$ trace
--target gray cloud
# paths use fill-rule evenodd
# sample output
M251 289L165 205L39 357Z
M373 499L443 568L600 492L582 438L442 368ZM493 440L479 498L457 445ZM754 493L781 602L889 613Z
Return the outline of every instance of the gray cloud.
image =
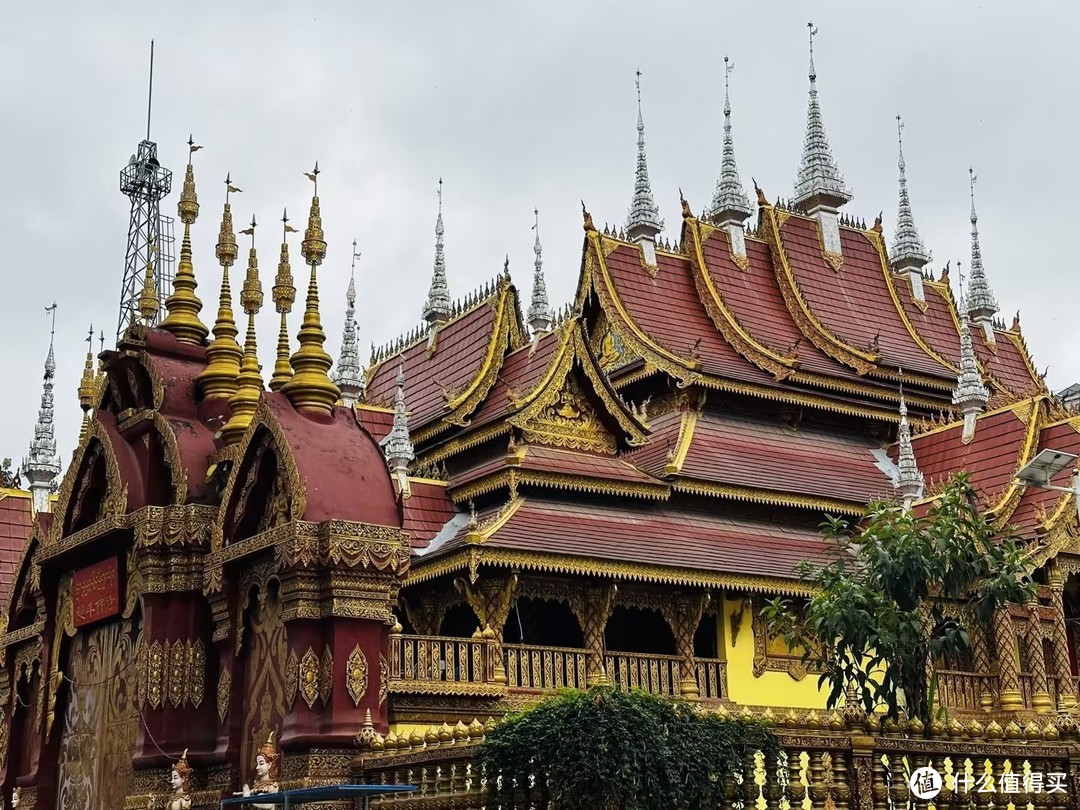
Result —
M723 53L737 62L732 89L737 153L744 182L753 175L771 197L789 195L800 153L806 104L806 3L731 4L711 2L385 3L203 3L164 6L136 2L25 4L8 9L0 36L0 106L6 115L0 138L1 321L6 329L5 395L0 400L0 454L19 458L31 440L49 331L42 307L57 299L57 435L66 461L78 433L77 388L89 322L115 330L127 221L127 202L118 191L118 172L144 133L147 41L157 38L153 135L176 178L166 212L174 214L189 130L205 148L194 158L202 211L193 231L204 320L212 323L220 273L213 255L226 171L245 192L233 199L238 224L257 214L263 284L268 293L277 259L280 209L304 218L311 187L302 175L317 158L329 253L320 275L323 318L332 355L340 340L351 239L360 241L358 316L363 343L387 340L417 321L432 266L436 178L445 178L446 253L452 294L461 295L497 273L507 252L514 276L526 296L531 282L532 209L538 205L552 302L567 301L577 279L581 241L579 199L585 199L598 222L623 220L631 194L634 157L634 69L642 69L650 172L658 202L675 235L680 185L696 210L707 204L720 166ZM887 234L896 211L895 113L904 113L908 173L917 222L938 266L968 256L967 166L975 165L984 262L1005 317L1020 308L1029 345L1057 388L1080 379L1080 341L1069 201L1080 173L1070 156L1078 128L1073 50L1080 9L1069 4L986 2L868 4L851 0L813 8L820 31L816 56L822 105L834 154L856 196L846 210L869 220L883 208ZM269 298L258 323L265 376L269 376L276 324ZM304 272L294 245L294 269L302 293Z

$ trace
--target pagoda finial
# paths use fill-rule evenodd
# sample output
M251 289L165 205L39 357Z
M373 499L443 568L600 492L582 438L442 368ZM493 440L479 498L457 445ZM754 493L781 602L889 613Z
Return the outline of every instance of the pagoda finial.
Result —
M635 72L638 110L637 125L637 157L632 201L626 225L627 238L631 241L646 239L654 241L656 236L662 231L664 224L659 215L659 210L653 195L648 173L641 102L641 70Z
M816 85L817 76L813 56L813 41L818 29L809 21L810 47L809 92L807 119L803 154L796 181L793 202L811 214L823 209L833 211L852 199L852 195L833 158L823 122ZM830 249L826 242L826 250Z
M303 320L298 336L299 347L290 359L294 375L281 389L298 411L329 415L340 396L340 391L328 375L333 360L323 347L325 339L319 308L317 269L325 257L326 245L322 228L318 194L313 193L307 225L301 247L301 253L311 268ZM313 172L305 174L314 184L317 193L318 163Z
M407 477L408 466L414 459L414 448L409 435L404 389L404 366L399 366L396 382L395 401L395 409L392 429L381 442L388 465L397 482L403 497L409 497L409 487Z
M86 341L88 344L83 371L77 391L80 408L83 412L83 417L80 431L79 442L80 447L85 438L89 423L89 411L94 405L98 388L94 370L92 345L94 337L93 328L91 323Z
M892 245L890 258L893 269L897 272L909 272L913 277L917 273L921 279L922 268L931 260L931 256L927 251L917 231L910 201L906 177L906 166L903 151L902 132L904 125L899 113L896 117L897 124L899 153L898 163L899 175L899 204L896 228Z
M976 358L970 332L968 311L963 311L960 315L960 369L952 399L953 404L961 409L964 416L963 443L971 442L975 432L977 417L987 406L989 399L989 392L983 381Z
M902 387L901 386L899 411L900 417L898 435L899 451L897 464L898 468L898 474L894 484L896 491L904 500L905 510L909 510L913 501L921 495L924 487L924 475L919 471L913 449L910 425L908 421L908 413Z
M257 254L254 242L257 221L253 215L250 227L240 232L251 237L247 272L240 297L242 309L248 318L243 357L240 368L237 390L229 399L231 417L221 430L221 439L227 446L240 441L251 422L257 409L263 388L257 354L255 318L263 303L263 294L258 272Z
M539 238L538 208L534 208L534 224L533 229L536 233L534 244L534 277L531 301L528 313L528 323L535 335L550 329L553 321L554 314L549 304L545 280L542 267L542 250Z
M160 328L169 331L181 342L202 346L209 332L198 316L203 304L196 294L197 283L193 267L190 228L197 218L199 209L193 173L192 154L203 147L195 144L193 137L189 135L189 154L183 186L178 205L178 214L185 227L177 272L173 282L173 292L166 300L167 317L162 321Z
M23 461L21 473L28 482L28 487L31 493L35 512L42 513L50 511L49 496L53 489L54 480L61 470L60 460L57 454L54 430L54 407L53 392L56 367L54 349L56 302L44 309L52 317L49 348L44 365L43 388L38 415L28 455Z
M139 313L147 326L153 325L160 310L160 301L158 295L157 285L155 280L153 263L158 250L156 245L151 245L144 275L144 285L138 300Z
M442 192L443 182L441 177L438 182L438 212L435 230L436 239L435 246L435 254L432 279L428 294L422 314L423 319L433 326L447 321L451 315L451 303L447 280L444 255L444 246L443 242L444 230L442 211Z
M296 299L296 290L290 264L287 239L288 233L296 233L298 230L288 224L287 210L283 210L283 233L279 261L272 291L272 296L276 310L280 315L280 324L274 370L268 385L271 391L278 392L291 378L293 373L289 358L290 352L287 318Z
M732 135L729 78L736 64L725 55L724 60L725 84L724 129L721 172L717 182L711 206L708 215L710 220L721 225L731 222L742 223L752 212L750 202L742 185L736 162Z
M969 167L971 207L970 212L971 234L971 254L969 272L969 281L966 302L966 310L973 322L982 326L989 341L993 342L992 318L998 312L998 305L988 283L982 261L974 196L974 189L977 178L972 168Z
M352 241L352 254L350 278L346 294L347 303L341 348L337 368L336 381L341 391L343 405L351 407L363 396L365 385L360 363L359 348L355 310L356 293L355 286L355 264L361 254L357 250L357 240Z
M229 269L236 259L238 251L233 225L229 196L233 193L240 193L241 189L234 187L229 173L225 179L226 195L215 253L222 268L222 278L217 316L213 328L214 339L207 348L207 365L197 378L206 399L229 398L236 392L243 353L236 339L238 332L233 313L229 273Z

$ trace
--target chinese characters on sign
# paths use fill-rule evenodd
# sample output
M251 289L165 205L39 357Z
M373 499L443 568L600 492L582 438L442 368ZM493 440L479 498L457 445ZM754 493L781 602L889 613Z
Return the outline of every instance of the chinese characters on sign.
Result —
M77 628L114 615L120 611L118 558L114 557L74 572L72 579L72 587L74 622Z
M1003 773L995 778L992 774L970 775L961 771L953 777L955 783L954 792L959 794L972 792L983 793L1013 794L1066 793L1066 773L1060 772L1036 773ZM942 775L935 769L927 766L916 769L911 775L908 785L911 792L917 799L928 800L935 798L945 786Z

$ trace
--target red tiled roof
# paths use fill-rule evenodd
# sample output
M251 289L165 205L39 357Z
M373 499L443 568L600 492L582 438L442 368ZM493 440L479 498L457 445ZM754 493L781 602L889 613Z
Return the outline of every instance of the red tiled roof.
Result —
M862 350L868 349L877 341L882 365L948 379L951 373L919 347L903 322L890 295L879 252L863 233L846 228L839 229L844 263L839 271L833 270L824 259L816 221L797 215L791 215L780 229L783 246L794 277L809 308L826 327L849 346Z
M1047 517L1054 512L1064 496L1063 493L1039 487L1030 487L1025 489L1016 508L1008 520L1022 536L1030 535L1040 520L1040 514ZM1074 420L1049 426L1041 431L1039 441L1038 450L1053 449L1080 455L1080 432ZM1073 468L1066 468L1050 481L1051 486L1070 487Z
M824 562L831 547L814 529L745 521L710 513L633 504L604 506L526 499L513 515L483 542L483 547L689 569L705 572L795 578L794 568L801 560ZM462 547L469 530L466 526L436 552L441 555ZM493 513L479 518L481 526Z
M30 492L20 490L0 489L0 605L6 605L17 574L17 568L21 555L32 532L32 521Z
M506 355L495 383L485 400L470 421L473 426L479 426L509 414L510 394L520 397L533 390L542 377L560 343L558 332L553 331L541 335L535 345L531 342Z
M377 441L381 441L390 431L393 425L394 412L379 407L358 405L355 408L357 418L361 424Z
M702 481L811 497L832 498L862 503L891 493L889 478L877 467L872 451L877 447L872 441L804 425L794 430L777 423L756 419L751 416L707 409L699 415L686 456L678 477ZM650 446L632 455L631 459L648 472L660 476L666 463L669 448L674 448L678 439L681 416L677 411L654 420Z
M446 493L447 487L442 484L412 479L410 483L411 497L404 500L404 529L411 535L413 547L424 547L442 529L444 525L457 511L454 505Z
M404 365L406 403L411 415L410 428L426 425L445 411L447 402L444 392L461 390L479 374L496 326L496 307L490 304L500 293L496 294L440 328L437 335L436 352L428 354L426 336L398 354L381 361L367 385L365 398L374 404L389 405L393 402L399 365Z
M632 483L661 485L655 478L626 461L616 457L535 445L529 445L518 449L524 450L524 457L514 465L508 464L506 454L474 466L453 476L450 485L451 489L457 488L512 467L522 470L549 473L557 475Z

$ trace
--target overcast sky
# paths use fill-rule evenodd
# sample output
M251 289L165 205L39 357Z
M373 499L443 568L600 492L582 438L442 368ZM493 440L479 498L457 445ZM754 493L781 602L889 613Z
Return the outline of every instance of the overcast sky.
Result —
M669 238L678 235L680 185L696 211L709 203L721 156L724 53L737 64L732 80L736 153L745 185L755 176L770 198L790 195L802 147L807 93L807 16L817 24L816 61L824 119L834 154L856 197L844 210L869 221L883 208L888 239L896 212L896 113L903 113L908 174L916 221L937 267L969 256L968 165L974 167L986 272L1007 320L1019 308L1028 342L1055 389L1080 380L1080 344L1073 198L1080 176L1074 157L1079 123L1075 54L1080 5L1066 2L794 2L746 3L696 2L213 2L12 4L0 26L0 278L6 368L0 407L0 456L23 457L32 435L49 332L43 307L57 300L57 435L65 464L73 451L80 421L76 393L91 321L113 342L123 267L129 201L118 190L118 174L144 133L149 40L157 39L152 137L175 180L162 212L175 215L190 130L204 149L194 156L201 211L192 233L204 322L212 324L221 273L213 255L227 171L244 193L233 197L237 230L256 214L266 306L258 319L265 376L269 377L277 322L268 293L276 265L282 207L303 220L312 188L302 174L319 160L323 221L329 248L319 281L328 351L337 356L352 238L358 239L358 314L362 352L417 323L432 268L437 179L443 176L447 268L452 295L462 295L499 271L505 254L526 302L531 287L533 207L538 207L551 303L568 301L578 277L583 197L599 224L624 220L632 190L635 144L634 70L642 70L649 169ZM293 254L302 310L303 271L296 243ZM233 270L238 290L246 252Z

